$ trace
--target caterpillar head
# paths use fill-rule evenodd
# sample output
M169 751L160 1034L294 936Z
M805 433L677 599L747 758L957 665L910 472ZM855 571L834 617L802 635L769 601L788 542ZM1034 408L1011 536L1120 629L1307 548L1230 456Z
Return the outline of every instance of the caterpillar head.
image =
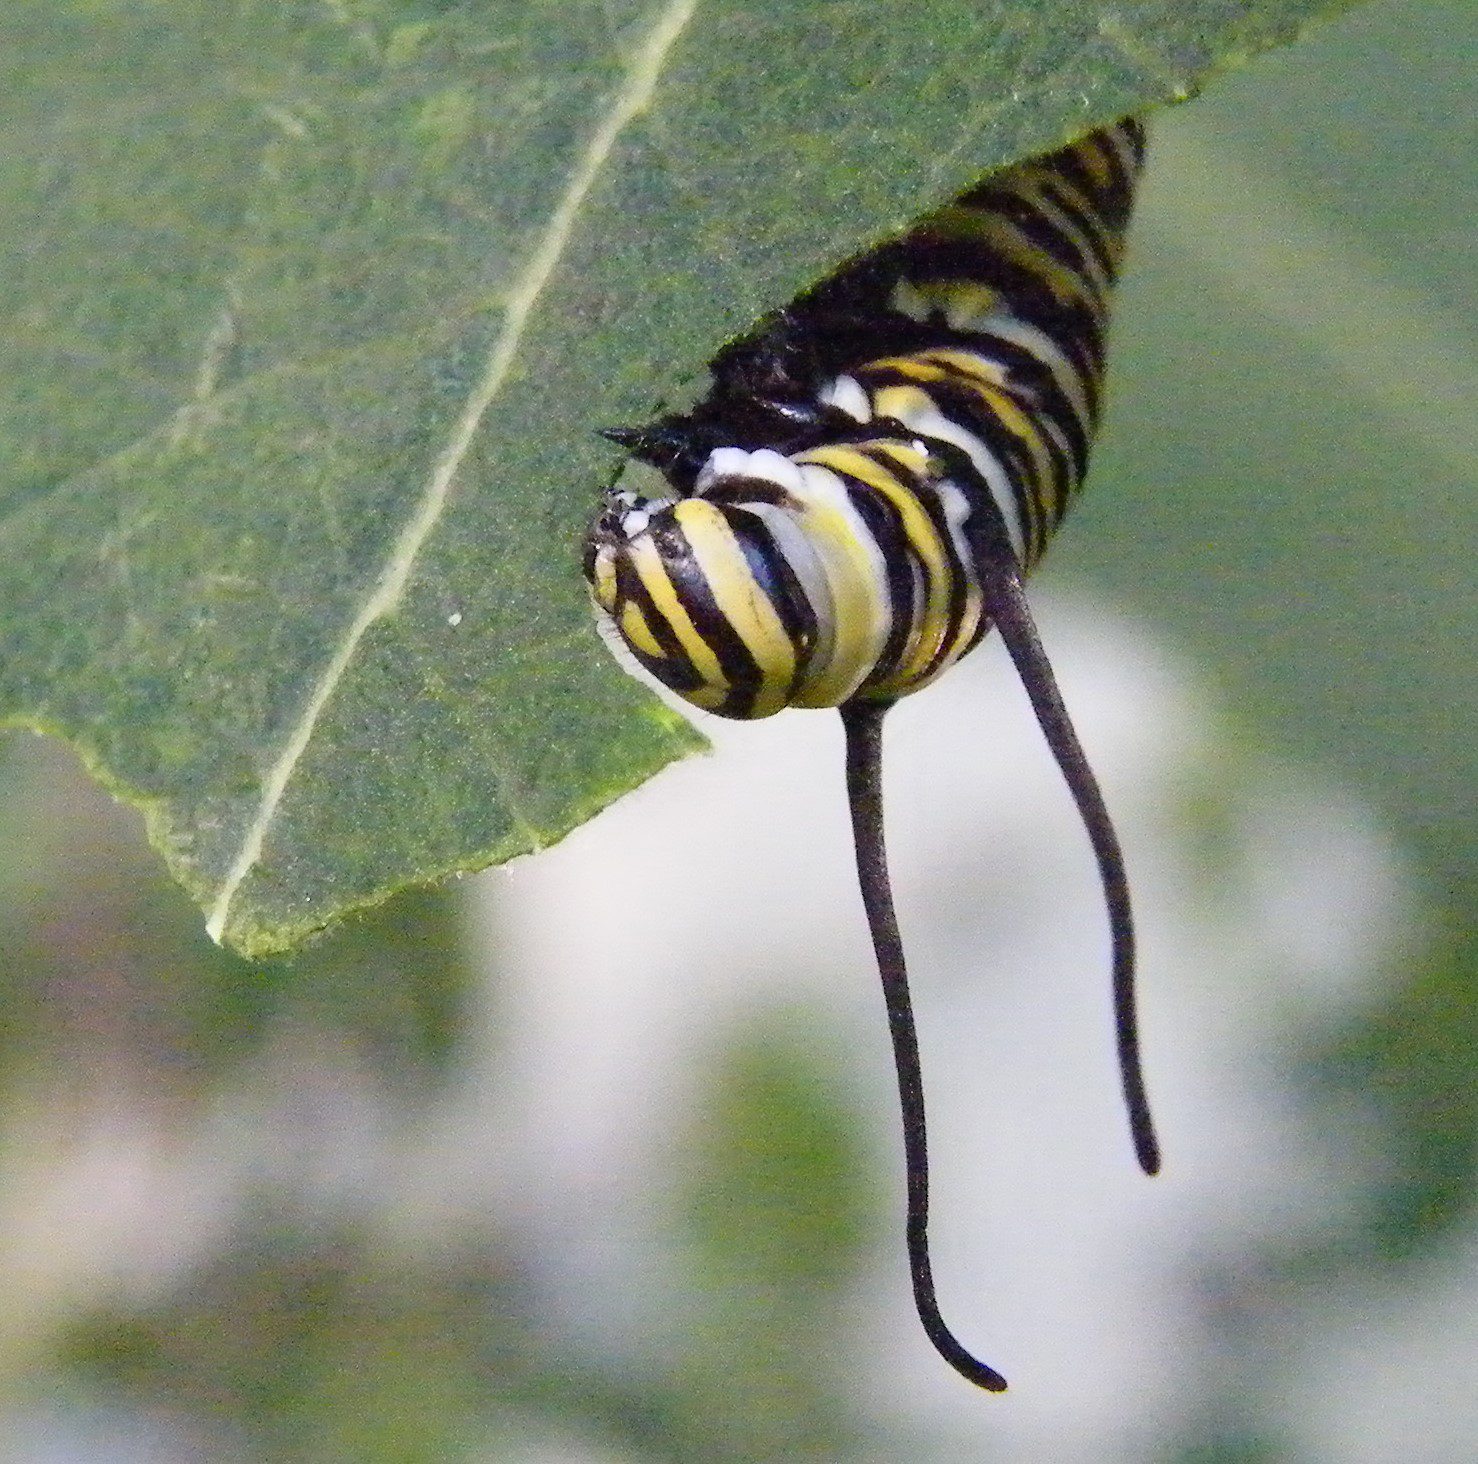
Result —
M791 701L814 643L814 619L805 595L763 515L766 500L785 493L790 480L800 481L795 466L777 452L720 448L713 453L690 491L675 490L667 478L641 463L632 463L610 489L587 537L584 565L592 596L608 630L649 674L692 705L724 716L747 719L769 716Z

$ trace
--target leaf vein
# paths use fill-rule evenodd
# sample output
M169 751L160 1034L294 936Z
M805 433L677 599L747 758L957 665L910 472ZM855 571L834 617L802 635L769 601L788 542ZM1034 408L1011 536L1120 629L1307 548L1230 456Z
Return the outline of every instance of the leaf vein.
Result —
M435 463L426 488L396 540L383 569L310 692L298 718L264 780L261 797L208 916L207 931L220 942L238 890L257 863L298 764L310 744L318 722L371 626L394 610L409 581L421 548L443 514L454 480L487 411L508 378L534 310L569 243L584 203L625 128L651 103L667 56L690 22L699 0L670 0L628 65L626 78L576 164L507 305L504 321L482 376L454 426L448 444Z

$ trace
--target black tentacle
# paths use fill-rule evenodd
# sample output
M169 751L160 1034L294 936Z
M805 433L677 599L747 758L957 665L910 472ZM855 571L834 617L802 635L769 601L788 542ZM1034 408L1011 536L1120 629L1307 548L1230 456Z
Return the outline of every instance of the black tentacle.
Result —
M993 1393L1006 1390L1006 1378L971 1354L943 1322L935 1294L928 1248L928 1171L924 1099L919 1054L902 945L892 901L886 861L881 786L881 726L890 702L854 701L840 707L846 740L846 779L860 885L884 993L900 1095L906 1171L907 1201L906 1242L916 1308L926 1334L943 1359L969 1381Z
M1097 782L1078 739L1033 622L1017 565L1003 553L996 552L980 567L985 612L1000 631L1050 749L1066 781L1092 845L1104 891L1111 932L1113 1009L1121 1079L1134 1149L1140 1167L1148 1176L1159 1172L1161 1159L1142 1071L1135 998L1135 946L1129 891L1120 846Z

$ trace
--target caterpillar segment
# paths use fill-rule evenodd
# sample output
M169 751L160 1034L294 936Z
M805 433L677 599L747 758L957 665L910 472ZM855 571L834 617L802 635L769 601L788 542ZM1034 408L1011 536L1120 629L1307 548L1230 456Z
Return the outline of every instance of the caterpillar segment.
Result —
M839 708L846 735L846 778L861 889L884 990L900 1091L907 1176L906 1238L917 1309L928 1337L951 1365L976 1385L998 1392L1006 1381L964 1347L942 1321L928 1255L928 1174L922 1088L904 958L887 876L881 793L882 720L892 704L932 683L994 628L1000 632L1084 823L1100 873L1109 918L1111 978L1121 1080L1136 1157L1147 1174L1160 1163L1141 1070L1135 1009L1133 926L1120 846L1033 625L1023 588L1080 492L1100 414L1108 316L1145 145L1141 124L1128 118L1046 155L994 174L896 239L845 266L715 358L708 395L688 410L607 434L660 476L649 495L616 481L589 533L584 561L595 604L639 663L668 689L705 711L736 719L765 718L785 708Z

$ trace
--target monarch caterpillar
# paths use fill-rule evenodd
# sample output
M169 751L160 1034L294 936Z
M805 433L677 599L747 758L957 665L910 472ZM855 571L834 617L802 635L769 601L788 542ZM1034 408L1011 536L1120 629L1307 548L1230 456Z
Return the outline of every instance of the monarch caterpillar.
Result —
M1131 118L991 176L893 241L855 260L718 354L708 395L690 410L608 434L640 463L610 487L586 541L584 568L596 605L643 667L691 704L731 718L763 718L787 706L839 708L845 732L846 781L861 889L885 997L901 1100L907 1181L907 1247L916 1308L931 1343L962 1376L991 1392L1005 1389L1004 1377L969 1353L944 1323L934 1294L927 1237L928 1175L921 1069L901 943L886 869L881 788L881 722L896 700L923 688L998 627L1087 830L1103 885L1111 932L1113 1008L1121 1079L1136 1158L1147 1175L1158 1171L1159 1157L1139 1060L1130 902L1119 844L1038 638L1022 588L1081 484L1101 402L1107 318L1145 143L1141 124ZM643 470L651 489L627 486Z

